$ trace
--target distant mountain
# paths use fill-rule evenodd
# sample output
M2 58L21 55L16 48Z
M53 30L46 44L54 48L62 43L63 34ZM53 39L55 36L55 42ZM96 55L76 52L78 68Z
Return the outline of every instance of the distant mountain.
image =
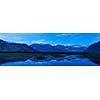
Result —
M66 49L60 46L53 46L49 44L33 44L30 46L36 50L36 51L41 52L64 52L65 50Z
M57 45L54 46L49 44L38 44L36 43L29 46L26 44L15 43L11 43L1 40L0 41L0 52L82 52L87 48L83 46L71 46Z
M69 50L67 50L67 48L63 45L58 45L54 46L54 47L61 52L69 52Z
M79 46L81 47L77 46L78 47L74 46L69 46L59 45L53 46L49 44L40 44L34 43L36 44L32 44L31 47L35 49L36 51L43 52L83 52L86 48L87 47Z
M34 52L35 50L35 49L25 44L13 43L9 43L5 41L1 40L0 41L0 52Z
M93 44L88 47L84 52L89 52L96 53L100 53L100 41L98 42Z
M84 52L82 51L86 50L87 47L85 46L65 46L67 50L68 50L72 52Z

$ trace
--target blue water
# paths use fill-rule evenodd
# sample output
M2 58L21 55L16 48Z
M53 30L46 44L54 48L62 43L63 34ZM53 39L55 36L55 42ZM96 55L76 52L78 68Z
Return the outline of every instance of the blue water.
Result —
M6 56L6 61L4 57L3 61L1 58L0 61L0 66L98 66L99 64L98 63L94 63L94 62L87 58L84 58L78 55L67 55L63 57L55 57L49 56L41 59L37 59L37 58L33 56L34 57L26 58L24 56L24 60L22 57L21 59L14 57L15 58L11 57L11 61L10 59L9 61L10 57L7 58Z

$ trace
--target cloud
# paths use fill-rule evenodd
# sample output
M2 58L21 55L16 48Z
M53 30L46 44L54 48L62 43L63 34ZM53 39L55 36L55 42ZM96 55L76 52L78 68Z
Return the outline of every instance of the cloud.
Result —
M0 39L6 40L7 39L6 36L2 35L0 35Z
M39 39L41 40L33 41L32 40L31 44L35 43L42 44L49 44L47 43L51 44L54 42L52 41L48 41L44 39Z
M0 39L8 42L21 43L25 43L29 45L35 43L44 44L53 43L53 41L49 41L45 39L36 40L35 42L35 40L33 41L28 40L25 38L21 36L14 34L7 35L5 34L0 34Z
M12 38L12 39L17 40L22 40L24 38L16 36L15 36L13 37Z
M57 36L72 36L74 34L72 33L62 33L60 34L55 35Z
M0 39L8 42L22 42L23 40L23 38L19 36L13 35L13 34L9 36L4 34L0 34Z
M47 43L45 39L41 39L41 40L32 41L31 44L33 43L37 43L41 44L42 43Z

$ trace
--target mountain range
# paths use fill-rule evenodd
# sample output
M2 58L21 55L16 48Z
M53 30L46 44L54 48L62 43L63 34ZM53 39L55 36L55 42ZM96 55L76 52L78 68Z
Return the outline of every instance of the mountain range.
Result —
M37 51L42 52L82 52L87 48L84 46L70 46L58 45L52 46L54 45L46 44L31 44L33 45L29 45Z
M36 52L34 51L36 50L31 47L25 44L13 43L9 43L5 41L1 40L0 41L0 52Z
M89 47L81 46L77 46L73 45L71 46L65 45L67 46L63 45L56 45L44 44L40 44L34 43L31 45L24 44L18 43L11 43L1 40L0 41L0 52L99 52L100 54L100 41L89 46Z

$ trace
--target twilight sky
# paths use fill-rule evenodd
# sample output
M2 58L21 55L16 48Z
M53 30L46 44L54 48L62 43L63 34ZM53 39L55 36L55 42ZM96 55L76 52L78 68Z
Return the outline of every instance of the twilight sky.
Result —
M10 42L25 43L31 45L29 44L36 43L42 43L47 44L45 43L53 44L57 44L72 45L89 45L98 41L100 41L100 33L0 33L0 39Z

